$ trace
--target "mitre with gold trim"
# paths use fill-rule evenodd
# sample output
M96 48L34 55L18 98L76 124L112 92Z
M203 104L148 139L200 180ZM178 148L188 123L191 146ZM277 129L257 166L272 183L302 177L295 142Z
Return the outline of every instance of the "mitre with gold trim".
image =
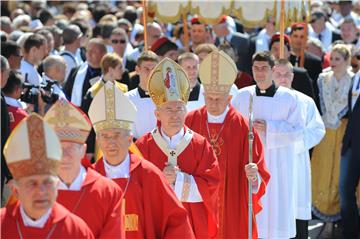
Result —
M60 142L55 132L50 125L46 122L37 114L34 113L23 119L12 132L7 141L4 147L4 154L7 165L14 179L18 179L24 177L36 175L50 174L51 175L57 175L57 173L62 153Z
M206 56L200 65L199 70L199 76L202 83L204 87L204 91L208 93L229 93L232 86L237 76L238 71L235 62L226 53L222 51L215 50Z
M188 100L190 92L190 86L189 81L187 75L180 65L168 58L164 58L163 60L159 62L152 72L148 84L148 90L151 98L156 106L160 106L165 103L171 101L181 101L186 104Z
M105 129L113 129L118 128L122 129L131 130L132 124L135 120L137 111L135 106L124 94L119 88L115 86L112 82L108 81L102 86L94 97L90 106L88 113L90 119L93 125L95 132Z
M90 132L92 127L91 123L89 119L84 112L66 100L64 99L59 99L48 111L43 119L50 124L56 132L58 136L61 141L68 141L77 143L81 144L85 143Z

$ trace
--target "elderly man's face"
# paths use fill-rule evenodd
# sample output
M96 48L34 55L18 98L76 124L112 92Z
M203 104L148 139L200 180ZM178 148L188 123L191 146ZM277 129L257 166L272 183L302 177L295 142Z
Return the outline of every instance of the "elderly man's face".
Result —
M132 136L129 130L121 129L104 129L97 133L97 141L99 145L105 156L105 157L109 158L116 157L126 151L127 151L132 141Z
M227 93L214 93L210 92L204 94L205 102L207 110L210 114L216 116L220 115L224 112L226 108L229 104L231 100L231 96Z
M172 136L179 132L184 126L185 119L186 113L186 108L184 102L176 101L171 101L166 103L165 103L156 109L155 114L156 118L161 122L161 126L162 128L168 136Z
M53 205L55 201L57 196L57 192L58 178L50 175L35 175L21 178L15 182L15 192L17 197L21 203L27 215L34 219L38 219L48 211Z

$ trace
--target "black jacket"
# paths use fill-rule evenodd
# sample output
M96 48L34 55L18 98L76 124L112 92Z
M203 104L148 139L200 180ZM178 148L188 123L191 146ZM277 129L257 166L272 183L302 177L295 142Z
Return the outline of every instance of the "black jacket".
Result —
M344 154L345 153L347 149L351 148L352 152L352 158L358 160L360 160L360 97L358 97L353 109L351 109L352 91L352 85L349 90L348 101L349 110L348 115L348 122L343 139L342 150L342 154ZM355 77L354 79L353 77L353 83L354 81ZM357 76L359 75L354 75Z
M314 93L312 80L309 75L306 69L301 68L297 67L294 67L293 71L294 73L294 78L292 84L292 88L301 92L307 95L313 99L315 98Z

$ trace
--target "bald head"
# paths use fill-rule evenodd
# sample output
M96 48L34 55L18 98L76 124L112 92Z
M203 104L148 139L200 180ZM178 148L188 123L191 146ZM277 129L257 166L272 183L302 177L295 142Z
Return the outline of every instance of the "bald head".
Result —
M46 57L43 62L43 66L45 75L53 80L55 80L61 83L64 82L65 78L66 67L66 63L62 56L52 55L47 57Z

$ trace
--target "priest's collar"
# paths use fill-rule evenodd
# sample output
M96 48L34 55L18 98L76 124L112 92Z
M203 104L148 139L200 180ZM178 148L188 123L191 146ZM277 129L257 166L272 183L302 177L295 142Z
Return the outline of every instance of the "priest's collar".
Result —
M207 113L208 119L208 123L223 123L225 120L225 118L230 108L228 107L230 106L227 106L223 113L219 114L221 115L216 116L212 115L208 112Z
M150 96L148 92L143 90L139 85L138 87L138 91L141 99L142 98L149 98Z
M273 97L275 95L276 91L279 88L275 86L274 81L271 86L265 90L262 90L257 87L259 86L256 86L256 95L259 96Z
M198 81L195 86L191 89L189 97L189 100L187 101L197 101L199 99L200 89L200 84Z

